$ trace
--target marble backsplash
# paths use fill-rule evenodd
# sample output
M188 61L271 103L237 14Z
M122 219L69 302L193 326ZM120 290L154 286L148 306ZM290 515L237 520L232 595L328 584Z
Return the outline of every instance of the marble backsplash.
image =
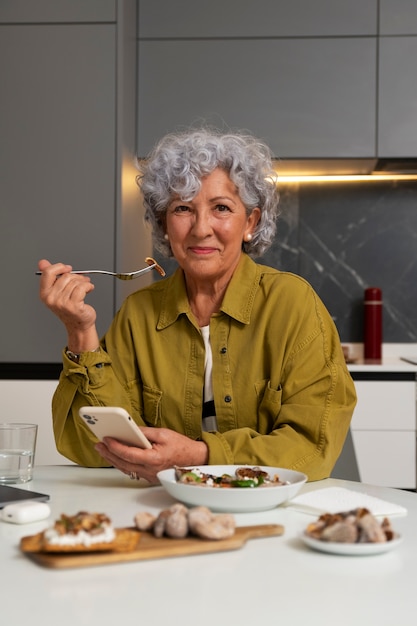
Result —
M260 261L278 268L297 273L309 281L322 299L335 320L342 342L363 342L363 291L370 286L381 287L383 295L383 341L391 343L411 343L417 341L417 182L383 181L366 183L315 183L299 185L292 184L280 187L281 211L275 243Z
M310 282L327 307L335 321L342 343L363 342L363 302L364 290L371 286L381 287L383 295L383 341L387 343L417 343L417 182L379 181L381 182L288 184L280 186L280 214L276 239L273 245L258 262L298 274ZM154 253L169 275L177 265L174 261L165 259Z

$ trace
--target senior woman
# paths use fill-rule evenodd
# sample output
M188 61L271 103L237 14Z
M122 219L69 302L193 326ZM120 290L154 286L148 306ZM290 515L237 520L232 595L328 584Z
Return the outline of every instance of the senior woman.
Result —
M354 385L345 364L338 334L331 317L311 286L303 278L256 263L251 257L258 257L269 247L275 235L278 199L269 148L251 135L200 129L166 136L153 149L138 178L146 209L145 217L152 225L154 246L168 257L174 257L179 266L172 275L132 294L124 302L101 342L95 329L96 311L84 301L94 285L84 276L69 274L72 266L40 260L42 301L61 319L67 329L67 347L63 353L63 370L53 400L53 426L58 451L73 461L85 466L113 466L131 476L157 483L157 472L174 465L245 464L284 467L304 472L311 481L328 477L343 447L356 400ZM129 412L153 446L145 451L109 438L99 443L77 416L82 405L121 406Z

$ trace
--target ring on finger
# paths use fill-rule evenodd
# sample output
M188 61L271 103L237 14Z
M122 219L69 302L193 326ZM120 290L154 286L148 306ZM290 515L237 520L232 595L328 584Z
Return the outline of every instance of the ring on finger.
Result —
M139 480L140 478L140 476L135 472L130 472L129 475L130 479L133 480Z

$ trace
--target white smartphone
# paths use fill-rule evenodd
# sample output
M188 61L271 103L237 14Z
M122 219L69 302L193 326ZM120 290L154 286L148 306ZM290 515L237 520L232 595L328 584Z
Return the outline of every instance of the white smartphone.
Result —
M120 441L126 444L142 448L152 448L151 444L131 417L122 407L85 406L80 408L79 414L84 423L85 423L100 441L105 437L111 437Z

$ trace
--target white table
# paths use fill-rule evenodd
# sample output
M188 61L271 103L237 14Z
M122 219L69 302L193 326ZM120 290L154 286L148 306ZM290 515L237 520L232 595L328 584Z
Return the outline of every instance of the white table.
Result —
M405 539L398 549L385 554L355 557L323 554L306 548L297 536L314 517L288 507L280 507L267 512L235 515L238 525L277 523L285 525L285 534L280 537L253 539L237 551L71 569L47 569L34 563L19 552L20 537L40 531L62 513L73 514L80 510L106 512L117 526L132 526L134 515L141 509L158 512L174 502L161 487L148 487L129 479L114 469L87 469L73 466L36 467L34 480L24 488L49 493L52 519L34 524L18 525L0 522L1 603L1 622L10 626L35 622L47 626L113 626L124 624L155 626L210 626L237 625L241 626L286 625L387 626L415 624L417 580L417 494L334 479L307 484L302 492L327 486L340 486L361 491L406 507L409 515L392 519L394 527Z

